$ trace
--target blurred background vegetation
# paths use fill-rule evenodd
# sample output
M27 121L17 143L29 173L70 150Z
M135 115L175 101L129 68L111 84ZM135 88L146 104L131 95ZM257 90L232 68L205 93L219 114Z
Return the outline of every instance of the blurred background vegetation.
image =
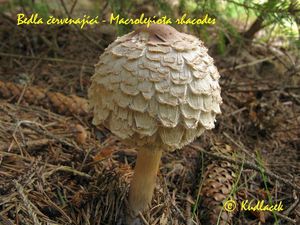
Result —
M202 18L206 13L212 18L216 18L217 23L213 27L209 25L196 26L190 25L184 29L191 30L207 43L218 43L218 49L219 53L225 53L228 43L250 42L254 41L268 43L272 43L276 42L277 45L288 46L286 45L300 46L300 0L229 0L157 0L133 0L129 1L111 0L56 0L52 1L40 0L0 0L0 12L14 14L19 11L25 12L26 14L37 13L42 17L46 18L50 15L65 17L79 17L85 15L89 15L92 17L99 16L100 20L109 18L110 13L118 14L125 18L137 18L143 13L148 17L156 16L156 18L166 15L174 21L185 13L191 18ZM132 25L115 25L118 34L119 36L132 30Z

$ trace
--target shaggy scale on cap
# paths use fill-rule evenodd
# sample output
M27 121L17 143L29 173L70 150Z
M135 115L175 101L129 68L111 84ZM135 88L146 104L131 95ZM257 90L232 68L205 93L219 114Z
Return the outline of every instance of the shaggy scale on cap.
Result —
M115 135L136 146L158 148L171 151L180 148L189 143L202 134L204 130L214 128L216 114L220 113L220 104L222 100L220 95L219 76L217 69L214 65L213 60L207 53L207 49L200 40L193 36L182 33L167 25L153 25L148 28L144 27L118 38L117 40L110 44L101 56L92 79L92 84L89 90L90 105L94 111L93 124L98 125L103 124Z

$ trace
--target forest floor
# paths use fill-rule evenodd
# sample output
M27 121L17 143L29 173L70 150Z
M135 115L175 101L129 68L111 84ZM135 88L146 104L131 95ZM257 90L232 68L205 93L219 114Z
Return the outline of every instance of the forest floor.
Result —
M236 177L234 194L238 202L246 199L263 200L270 203L282 201L284 210L279 212L251 211L237 211L233 218L233 224L299 224L300 214L300 103L299 74L296 70L300 60L294 49L284 49L253 42L251 46L241 45L234 50L223 54L211 53L220 72L223 102L222 107L222 115L218 116L216 128L206 132L191 145L171 153L164 154L160 168L155 193L150 212L140 215L145 224L192 225L209 224L202 220L200 192L204 168L213 161L234 157L230 162L235 171ZM0 93L0 224L122 224L123 211L135 160L136 151L123 145L116 137L104 129L98 129L92 126L90 114L82 116L64 115L50 109L27 104L22 95L3 100ZM28 87L34 86L55 92L87 98L87 91L94 68L104 48L115 39L115 35L105 34L96 29L88 28L82 34L68 26L57 27L33 26L18 27L9 17L0 19L0 82L11 82ZM85 131L88 137L82 142L79 135ZM226 155L226 150L233 152L230 156Z

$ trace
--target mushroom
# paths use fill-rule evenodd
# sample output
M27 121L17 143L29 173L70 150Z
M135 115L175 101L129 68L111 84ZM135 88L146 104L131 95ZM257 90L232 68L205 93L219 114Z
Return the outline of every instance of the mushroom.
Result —
M102 124L127 144L136 148L138 152L134 173L129 192L129 207L132 215L136 215L147 208L151 201L154 189L161 156L163 151L174 151L190 143L207 129L214 128L215 116L220 113L220 105L222 101L220 94L219 74L212 57L208 56L207 49L198 38L178 31L169 25L152 25L148 27L140 27L135 31L120 37L107 47L96 66L95 73L92 78L92 83L88 93L90 105L93 109L93 124L98 125Z

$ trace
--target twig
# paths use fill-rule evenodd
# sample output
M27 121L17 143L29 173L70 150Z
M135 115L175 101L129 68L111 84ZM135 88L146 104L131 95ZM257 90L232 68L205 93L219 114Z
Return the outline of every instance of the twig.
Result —
M66 212L65 213L63 209L62 209L50 199L46 193L45 192L46 197L45 202L47 202L47 204L52 206L54 208L62 214L60 215L63 215L68 221L70 225L72 223L72 219L68 216Z
M241 108L240 108L234 111L223 116L223 117L227 117L234 116L236 114L244 111L247 110L247 107L243 107Z
M29 162L32 162L36 159L33 157L25 157L18 154L10 153L11 152L0 151L0 155L1 157L5 156L12 157L22 160Z
M72 14L75 7L77 3L77 0L75 0L72 6L71 7L69 14L71 15Z
M74 144L70 143L67 141L52 134L44 130L42 130L31 125L33 124L41 127L42 125L36 122L28 120L24 120L18 121L16 119L16 127L21 127L19 126L23 125L34 131L47 137L48 138L53 139L68 146L80 151L83 152L83 149L82 149L78 146Z
M105 48L98 43L97 42L97 41L92 38L85 33L75 25L72 26L75 27L76 30L85 38L92 43L101 50L105 50L103 49ZM63 7L65 12L69 18L72 18L69 12L68 11L66 6L63 0L60 0L61 3Z
M20 146L20 147L24 148L26 147L30 149L33 149L42 146L47 145L50 143L48 142L53 142L53 140L47 139L39 139L37 140L31 140L24 143L19 144ZM19 147L19 146L12 145L11 147L11 144L8 144L0 146L0 151L6 151L7 149L14 150L18 149Z
M282 219L283 219L292 223L295 224L297 223L296 220L293 219L287 216L276 211L274 211L275 214Z
M0 56L4 56L16 58L20 58L36 60L42 60L56 62L63 63L76 64L81 66L84 65L88 67L94 68L94 65L92 64L82 62L74 60L58 58L54 58L46 57L44 58L36 56L27 56L21 55L10 53L8 53L0 52Z
M244 162L241 161L237 159L233 159L229 157L209 152L198 146L196 146L193 144L192 144L188 146L194 149L202 152L207 155L214 158L227 161L234 164L242 165L246 168L252 169L257 171L260 172L263 170L264 173L270 177L271 177L282 182L300 192L300 188L299 186L284 178L283 178L276 174L272 172L258 166L257 165L245 160Z
M16 105L19 105L21 101L23 98L25 92L27 88L27 84L25 85L24 86L20 95L16 103Z
M228 71L236 70L239 69L255 65L262 62L274 59L275 58L277 57L275 56L269 56L271 57L267 57L262 59L254 60L254 61L243 64L238 65L230 68L225 68L220 70L219 72L222 73Z
M293 198L296 198L296 201L287 209L282 213L285 215L289 215L290 213L291 212L298 206L300 201L299 197L295 194L294 193L295 197Z
M12 222L10 222L12 221L2 215L0 213L0 224L3 225L14 225L14 223Z
M244 8L250 10L248 9L257 10L257 7L252 6L247 4L238 2L231 0L226 0L229 2Z
M139 215L142 220L144 223L144 224L149 225L150 225L145 218L141 212L139 212Z
M247 156L251 158L255 161L256 161L256 158L252 155L240 144L235 141L234 138L233 138L228 134L225 132L223 133L225 137L229 139L229 140L243 151Z
M70 172L76 175L84 177L90 179L91 177L90 175L79 171L67 166L59 166L48 172L46 172L42 175L42 179L45 180L54 173L59 171Z
M48 47L48 48L52 50L60 55L62 55L63 52L59 48L57 45L57 44L54 38L53 37L53 41L52 42L43 35L41 34L39 34L39 35L42 40Z
M41 161L37 161L38 164L42 164L40 165L56 168L49 172L48 171L47 177L54 173L55 172L60 171L71 172L77 175L85 177L89 179L92 177L90 175L79 171L67 166L62 166L58 167L55 165L47 163ZM17 159L26 161L31 163L36 161L38 159L33 157L32 158L21 156L22 155L6 152L1 152L0 150L0 156L5 156L17 158Z
M37 33L36 33L39 38L40 36L40 38L48 48L61 55L62 53L62 52L59 48L56 42L55 43L55 39L52 41L51 41L42 34L44 33L39 32ZM15 22L12 18L8 16L3 13L2 12L2 16L10 22L13 27L16 27ZM29 27L23 26L23 30L24 29L29 32L33 32L28 28ZM29 13L25 12L27 16L29 15L27 14ZM30 39L26 36L26 37L28 40ZM22 9L25 10L25 8Z
M230 90L230 88L226 90L225 91L233 93L231 92L259 92L257 91L264 92L270 92L280 90L286 91L289 90L295 90L300 89L300 87L298 86L287 86L285 87L276 87L270 88L254 89L247 89L249 90L245 89L241 90L242 89L236 89Z
M76 145L72 144L67 141L52 134L48 132L32 126L28 123L25 123L23 120L23 124L27 127L35 131L36 132L45 136L48 138L54 139L55 140L68 146L76 149L82 152L83 152L83 149L82 149Z
M24 191L23 187L15 180L15 182L14 180L15 186L19 194L20 195L27 210L27 212L31 217L34 223L34 225L41 225L41 224L38 218L37 217L36 213L33 210L32 204L31 202L25 194Z

